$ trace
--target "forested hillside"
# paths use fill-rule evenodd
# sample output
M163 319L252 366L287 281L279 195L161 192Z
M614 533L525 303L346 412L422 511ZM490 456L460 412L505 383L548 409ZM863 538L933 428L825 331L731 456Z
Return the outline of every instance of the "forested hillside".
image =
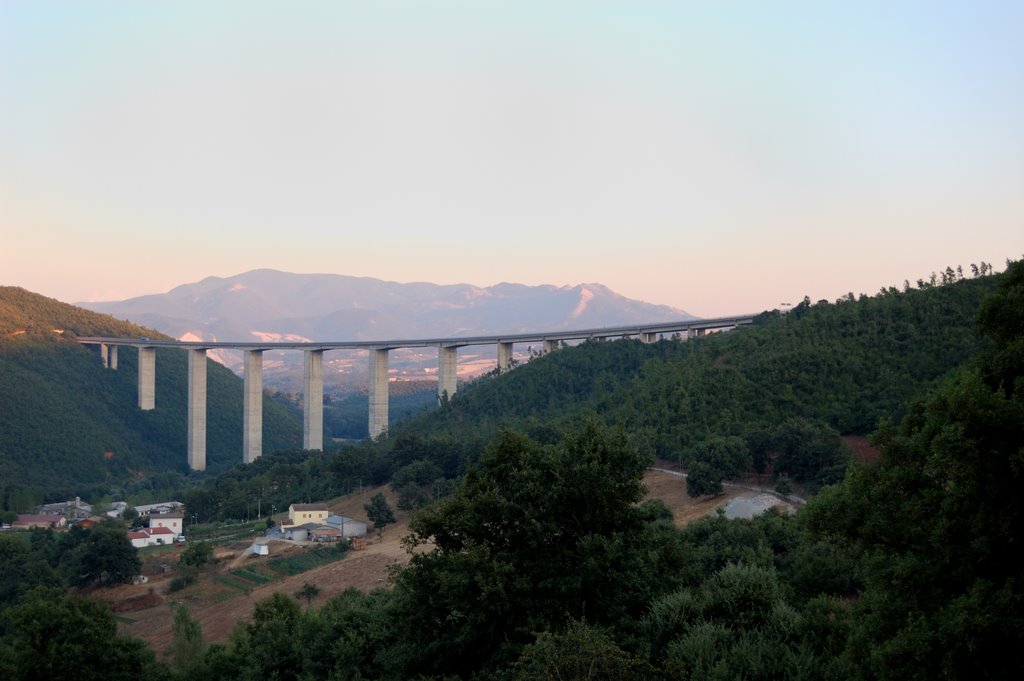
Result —
M787 476L810 490L842 479L849 458L838 434L871 434L880 421L900 420L910 400L978 352L986 343L974 324L982 299L995 289L1002 275L961 278L950 269L944 281L920 282L919 288L887 289L872 297L850 295L834 303L804 301L788 314L764 313L752 327L684 342L669 340L647 345L636 340L587 343L537 357L505 374L488 376L467 385L445 405L396 424L384 441L344 445L337 454L304 458L295 453L267 458L254 466L240 466L189 496L204 518L232 518L258 490L274 489L272 503L285 504L294 497L326 498L366 483L379 484L391 480L411 508L443 495L505 428L519 430L540 443L554 444L586 418L621 429L642 455L670 458L701 472L704 484L693 492L715 493L717 483L753 468Z
M135 491L154 483L164 488L181 484L163 476L166 472L186 473L186 354L171 350L157 350L156 410L140 411L137 406L137 351L121 347L117 371L102 368L97 348L81 346L71 339L76 335L102 335L128 337L162 337L156 332L12 287L0 287L0 472L4 509L21 510L44 496L78 495L89 497L120 491L130 484ZM211 470L221 469L241 458L242 380L220 365L210 361L208 369L208 463ZM301 423L282 405L267 399L264 403L264 448L269 449L295 447L300 443Z
M749 437L794 416L818 421L844 434L869 434L882 419L899 419L908 399L966 360L983 346L974 324L981 299L995 288L997 277L985 276L965 280L951 273L945 284L921 282L924 288L887 289L872 297L850 295L836 302L805 300L788 314L766 313L738 332L712 335L686 342L666 340L649 346L634 342L590 342L570 352L559 351L536 359L498 379L482 380L465 387L440 414L429 414L399 425L395 435L478 434L480 441L490 438L501 425L540 430L572 424L584 413L595 413L608 424L621 424L639 445L651 454L672 459L682 458L711 436Z
M1024 665L1012 652L1024 644L1024 574L1018 558L1024 525L1024 262L997 277L835 305L803 305L787 318L764 318L756 329L686 344L685 349L616 342L563 351L490 382L497 387L559 358L665 353L664 364L700 368L708 377L733 376L744 366L739 347L770 347L771 334L786 332L812 354L815 345L856 355L807 370L787 367L778 374L789 383L811 371L829 386L831 377L884 378L884 372L857 374L854 369L903 356L920 374L882 367L925 388L902 404L891 395L895 381L863 391L880 404L879 460L855 464L792 517L772 512L748 521L710 517L678 530L661 502L643 500L642 474L649 461L626 424L605 428L592 413L609 419L616 391L647 384L654 365L650 355L637 362L631 379L608 382L606 393L588 402L592 414L565 428L521 415L533 435L504 429L479 449L451 424L470 420L476 391L469 391L420 424L437 424L438 435L419 435L410 426L386 441L347 446L335 455L279 454L225 473L186 501L204 514L225 513L257 484L323 497L338 492L353 475L389 476L402 489L433 487L434 497L411 521L409 565L394 570L388 588L366 594L350 590L313 609L280 592L256 604L251 621L240 622L227 645L204 645L200 625L179 605L169 666L155 662L138 644L116 635L111 614L58 591L27 590L54 582L90 548L76 549L62 563L62 545L0 536L0 574L26 574L0 591L0 669L16 680L46 677L40 670L63 669L83 630L117 655L89 661L97 678L254 679L492 679L496 681L563 679L1018 679ZM767 402L734 412L735 420L753 419L753 431L772 427L769 419L836 419L865 398L859 392L812 411L765 411ZM856 336L853 329L896 325L911 319L899 357L877 336L860 346L837 340ZM714 432L710 420L693 452L732 447L748 438ZM780 389L780 404L815 408L802 391L830 390L800 384L791 399ZM946 341L931 337L953 309L976 322L943 327ZM966 344L977 348L957 366L941 352L960 353ZM603 368L590 377L566 371L560 381L606 375Z

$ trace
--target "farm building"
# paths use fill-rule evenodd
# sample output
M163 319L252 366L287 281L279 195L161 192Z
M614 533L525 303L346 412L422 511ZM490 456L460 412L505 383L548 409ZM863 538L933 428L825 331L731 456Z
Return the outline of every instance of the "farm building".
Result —
M340 530L343 536L348 538L365 536L367 531L367 523L340 515L331 515L325 520L328 527Z
M283 538L295 541L304 541L309 539L309 533L314 530L321 528L321 525L317 523L305 523L307 524L292 526L281 526L281 534Z
M324 503L316 503L312 504L293 504L289 506L289 516L287 522L282 521L282 530L287 527L292 526L301 526L309 523L322 524L326 522L329 512L327 505Z
M63 515L57 514L18 514L16 519L12 524L13 529L49 528L60 529L67 527L67 520Z

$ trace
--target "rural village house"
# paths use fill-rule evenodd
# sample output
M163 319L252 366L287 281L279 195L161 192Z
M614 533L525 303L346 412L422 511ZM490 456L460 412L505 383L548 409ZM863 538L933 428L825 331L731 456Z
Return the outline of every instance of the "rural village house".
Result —
M151 528L169 528L175 536L183 533L183 514L179 513L163 513L158 515L150 515L148 519L148 526Z
M291 526L310 524L320 525L325 524L329 515L329 511L326 503L314 503L312 504L293 504L289 506L289 516L287 521L282 521L281 526L282 531Z
M287 521L282 521L280 529L283 537L297 541L311 540L322 542L333 542L344 538L361 537L366 535L367 525L361 521L339 515L331 515L326 503L292 504L289 508L289 517Z
M63 514L18 514L16 519L11 525L13 529L49 528L60 529L67 527L67 520Z
M150 527L128 532L128 536L133 546L139 548L156 545L164 545L173 543L176 533L167 527Z
M50 515L59 514L71 519L77 519L89 517L92 513L92 505L82 501L80 497L76 497L72 500L42 505L37 509L37 513L41 515Z

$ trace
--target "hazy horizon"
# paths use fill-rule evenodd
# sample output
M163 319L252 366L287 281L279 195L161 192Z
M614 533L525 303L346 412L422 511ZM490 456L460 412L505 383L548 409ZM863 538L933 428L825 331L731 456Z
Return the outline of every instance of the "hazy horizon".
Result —
M849 291L868 294L951 266L1019 258L1024 250L1024 4L991 2L736 3L502 2L245 2L138 4L97 2L0 3L0 273L3 281L69 302L115 300L158 293L211 276L226 277L259 268L477 286L600 283L624 296L708 317L773 308L808 296L833 300Z

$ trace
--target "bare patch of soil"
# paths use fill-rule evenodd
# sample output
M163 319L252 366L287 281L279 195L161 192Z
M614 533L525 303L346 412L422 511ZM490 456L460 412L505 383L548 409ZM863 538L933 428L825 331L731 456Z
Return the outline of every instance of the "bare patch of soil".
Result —
M648 469L645 473L643 480L648 489L647 498L659 499L672 511L675 524L680 528L691 522L715 513L717 509L723 507L732 499L746 492L741 489L727 487L721 496L693 498L687 494L685 479L680 474ZM673 464L666 462L658 462L657 468L676 468Z
M853 452L854 460L861 463L872 463L877 461L880 453L878 449L870 445L869 440L866 436L857 436L849 435L842 438Z
M149 589L145 594L133 596L122 600L111 603L111 610L115 613L120 613L131 612L148 609L157 606L163 602L163 598L156 593L155 589Z

